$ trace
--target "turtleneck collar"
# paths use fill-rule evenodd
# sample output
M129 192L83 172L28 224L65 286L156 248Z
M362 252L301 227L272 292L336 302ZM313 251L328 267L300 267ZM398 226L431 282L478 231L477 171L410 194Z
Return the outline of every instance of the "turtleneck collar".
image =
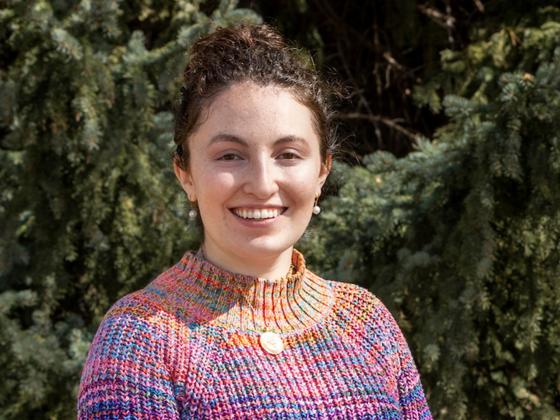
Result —
M258 277L234 273L221 268L205 259L202 252L187 252L177 266L181 280L179 290L173 290L174 299L180 311L184 311L198 323L217 325L230 329L259 332L268 331L287 333L305 329L317 323L330 311L334 298L332 289L327 282L306 269L304 258L300 252L294 250L292 256L293 271L278 279L271 280Z

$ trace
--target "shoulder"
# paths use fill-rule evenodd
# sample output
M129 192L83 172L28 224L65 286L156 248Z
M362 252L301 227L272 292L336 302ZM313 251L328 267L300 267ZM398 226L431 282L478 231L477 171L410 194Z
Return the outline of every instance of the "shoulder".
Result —
M402 360L409 357L410 350L406 339L393 315L385 305L375 294L363 287L353 284L329 280L335 291L336 296L335 307L345 315L341 316L345 321L345 329L353 330L355 334L359 335L368 349L387 359L399 372Z
M335 293L335 300L334 307L340 313L354 326L354 328L363 332L365 340L375 347L384 348L386 352L391 352L407 346L405 339L399 326L395 319L385 304L373 293L364 287L354 284L331 280L328 280Z
M163 340L167 334L168 330L167 326L169 315L147 298L142 289L121 298L111 306L104 316L93 339L90 351L102 353L116 349L120 352L131 351L141 342L147 340L154 342Z
M177 309L180 304L179 293L179 284L183 279L179 278L180 269L179 262L171 267L163 271L143 288L127 294L119 299L113 304L105 315L105 319L126 317L141 322L147 322L151 324L163 326L167 321L165 320L174 318L177 314Z
M101 325L114 322L127 322L131 324L139 324L157 326L159 320L168 316L170 311L169 306L165 304L162 294L157 285L160 276L141 289L131 292L120 298L109 308L104 317Z
M105 320L112 318L126 317L140 321L147 321L151 320L159 314L163 309L158 303L157 301L152 298L151 293L147 292L146 289L141 289L127 294L113 303L106 313L104 319Z
M130 293L117 300L109 309L104 316L99 326L92 343L92 348L103 351L111 347L133 350L134 346L130 347L130 343L147 342L158 343L153 349L157 348L158 352L172 343L179 341L184 343L189 335L189 324L178 318L177 313L165 285L169 278L169 269L161 274L144 288Z
M355 284L332 280L327 280L334 292L337 307L345 309L366 321L373 322L382 322L394 320L390 312L380 299L374 294L366 288Z

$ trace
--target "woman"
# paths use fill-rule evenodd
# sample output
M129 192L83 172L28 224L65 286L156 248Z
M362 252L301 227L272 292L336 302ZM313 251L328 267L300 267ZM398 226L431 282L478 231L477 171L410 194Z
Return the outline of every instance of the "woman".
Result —
M294 246L319 208L317 202L331 166L334 129L328 102L328 88L270 26L259 25L220 29L193 45L184 75L181 105L176 123L174 170L192 205L191 216L200 215L205 236L199 252L187 252L180 261L141 290L122 298L108 311L94 339L82 375L78 405L79 418L156 418L160 419L197 418L431 418L415 364L400 329L384 305L366 289L350 284L325 280L306 269L304 259Z

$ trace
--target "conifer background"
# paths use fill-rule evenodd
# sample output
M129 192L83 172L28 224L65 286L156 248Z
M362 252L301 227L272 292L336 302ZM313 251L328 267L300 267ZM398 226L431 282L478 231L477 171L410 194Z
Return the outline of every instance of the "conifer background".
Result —
M171 172L173 111L187 48L196 38L218 27L244 21L271 21L314 53L316 64L328 73L333 67L352 92L352 99L340 106L341 131L355 133L345 145L356 157L337 164L331 178L331 194L322 203L323 210L300 244L312 268L329 277L360 283L382 298L399 321L415 355L434 417L451 419L520 418L560 418L560 32L560 3L552 1L426 1L400 0L392 2L310 1L222 1L8 0L0 3L0 363L0 418L73 418L80 371L92 336L108 307L122 295L141 287L198 242L198 231L187 223L185 200Z

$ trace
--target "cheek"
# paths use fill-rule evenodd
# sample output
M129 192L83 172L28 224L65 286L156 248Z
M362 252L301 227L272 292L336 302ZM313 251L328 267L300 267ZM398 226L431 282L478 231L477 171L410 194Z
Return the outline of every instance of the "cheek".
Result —
M222 203L235 188L235 180L232 174L226 173L222 173L209 169L207 170L203 170L198 173L196 178L194 178L196 191L200 201L203 202L217 204Z
M313 168L307 168L290 177L289 188L294 199L303 204L314 201L317 188L319 169Z
M310 187L313 185L307 180L293 185L292 190L293 194L301 201L308 201L312 198L313 200L315 189Z

